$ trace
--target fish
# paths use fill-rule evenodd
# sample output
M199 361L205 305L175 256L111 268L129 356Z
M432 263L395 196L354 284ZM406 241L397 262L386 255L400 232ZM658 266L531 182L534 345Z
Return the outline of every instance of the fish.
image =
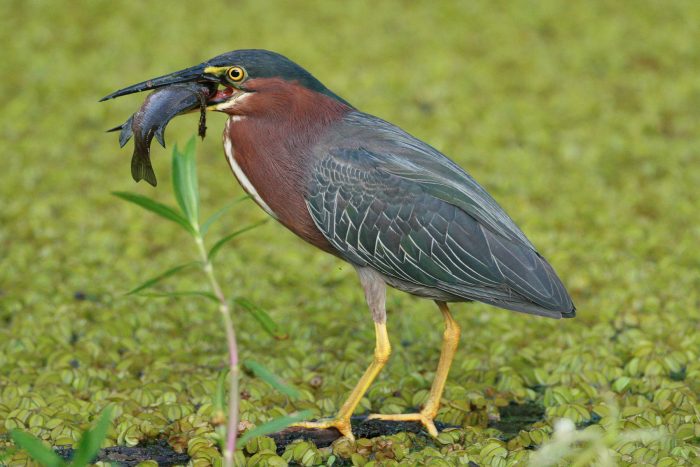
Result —
M139 110L132 115L121 125L111 128L108 132L120 131L119 140L120 147L124 147L134 135L134 150L131 161L131 171L133 179L137 182L144 180L155 188L157 184L157 179L151 163L150 152L151 143L154 137L162 147L165 147L164 131L169 122L176 116L199 108L200 112L198 135L203 139L206 134L206 106L207 100L216 90L210 85L199 83L188 83L184 84L175 84L157 89L148 95Z

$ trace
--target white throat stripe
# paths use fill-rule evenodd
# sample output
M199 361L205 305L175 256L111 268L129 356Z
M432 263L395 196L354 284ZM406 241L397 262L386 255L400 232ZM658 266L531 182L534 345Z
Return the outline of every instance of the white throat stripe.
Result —
M226 128L223 139L225 153L230 166L233 171L235 176L245 191L252 196L256 203L269 215L276 219L277 216L262 198L256 190L241 168L236 161L234 156L235 152L232 142L229 136L230 127L235 121L235 117L230 117L226 124Z

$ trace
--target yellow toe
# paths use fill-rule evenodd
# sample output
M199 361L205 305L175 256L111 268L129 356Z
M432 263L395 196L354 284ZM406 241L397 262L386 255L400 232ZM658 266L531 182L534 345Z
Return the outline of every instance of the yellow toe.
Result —
M344 436L354 441L354 437L352 433L350 421L349 419L329 419L327 420L323 420L311 422L299 422L290 426L308 429L324 429L335 428Z

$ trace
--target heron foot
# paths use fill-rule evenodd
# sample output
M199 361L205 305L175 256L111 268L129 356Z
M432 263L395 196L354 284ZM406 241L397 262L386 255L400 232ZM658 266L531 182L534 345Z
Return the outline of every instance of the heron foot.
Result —
M438 432L434 423L435 414L424 412L419 413L399 414L372 414L368 416L367 420L401 421L405 422L410 421L420 422L431 436L436 437L438 436Z
M346 437L353 441L355 439L352 433L350 419L348 418L334 418L332 419L325 419L317 421L298 422L291 425L293 427L312 429L325 429L334 428L338 430L342 436Z

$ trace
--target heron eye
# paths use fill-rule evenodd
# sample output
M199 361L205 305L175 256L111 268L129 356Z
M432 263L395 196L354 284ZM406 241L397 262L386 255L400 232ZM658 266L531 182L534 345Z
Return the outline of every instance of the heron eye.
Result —
M227 74L228 78L233 82L239 82L243 80L245 76L245 72L243 68L235 66L228 69Z

